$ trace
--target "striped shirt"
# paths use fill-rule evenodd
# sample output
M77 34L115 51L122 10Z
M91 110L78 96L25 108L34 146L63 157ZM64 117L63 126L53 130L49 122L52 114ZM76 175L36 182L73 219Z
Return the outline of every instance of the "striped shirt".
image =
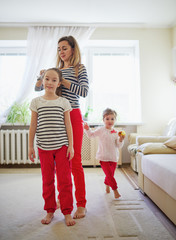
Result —
M79 100L80 97L86 97L88 93L89 87L87 72L85 67L82 63L79 68L78 75L78 77L76 77L75 70L76 69L72 66L66 69L61 69L62 74L63 78L71 82L71 84L70 89L65 88L62 84L62 96L69 100L70 103L72 108L78 108L80 107ZM35 87L35 90L38 91L43 90L43 85L40 87Z
M51 150L58 149L65 145L68 146L68 139L65 125L64 120L64 113L65 111L69 111L72 109L68 100L62 97L58 97L57 99L53 100L46 100L41 96L36 98L35 98L31 101L30 108L33 112L34 111L38 113L37 127L36 134L37 140L36 138L37 145L40 149L47 150Z

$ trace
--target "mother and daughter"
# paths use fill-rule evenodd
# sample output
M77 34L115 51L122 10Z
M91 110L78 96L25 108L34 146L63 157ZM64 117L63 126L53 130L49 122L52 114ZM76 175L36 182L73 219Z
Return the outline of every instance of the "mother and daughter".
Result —
M46 216L41 220L42 224L49 224L54 216L54 212L59 206L65 218L66 226L71 226L75 224L75 219L84 217L86 213L86 195L85 178L82 163L81 154L83 135L84 129L88 131L89 127L83 124L82 115L80 110L79 97L86 97L88 93L89 85L86 68L81 62L81 57L79 47L74 37L70 36L59 38L58 45L56 68L51 68L47 70L41 70L35 88L36 91L45 90L44 95L33 99L30 106L31 112L31 122L29 132L29 157L32 162L35 158L34 143L34 138L36 133L38 150L40 159L43 185L44 210L47 212ZM105 181L107 192L109 186L113 189L115 198L121 197L114 184L112 185L108 171L108 167L103 167L102 162L101 165L106 176ZM72 218L71 213L73 208L72 185L71 174L72 172L75 188L75 196L77 209ZM124 136L116 136L114 139L116 147L122 147ZM58 200L55 199L55 188L54 181L55 171L57 179ZM107 126L112 132L116 117L115 112L106 115L106 116L115 114L113 124ZM114 179L115 164L114 167L109 167ZM106 129L106 121L104 116L103 119Z

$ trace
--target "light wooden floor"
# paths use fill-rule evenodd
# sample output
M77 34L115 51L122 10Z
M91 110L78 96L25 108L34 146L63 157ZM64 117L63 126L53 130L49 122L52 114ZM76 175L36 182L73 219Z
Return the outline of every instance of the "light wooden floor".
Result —
M140 197L144 200L147 205L151 210L154 214L167 229L174 238L176 239L176 227L167 217L155 204L154 202L150 200L150 199L147 195L143 195L140 191ZM129 166L131 165L125 164L127 165L123 165L122 168L126 173L129 178L131 178L132 182L134 182L137 186L138 184L138 177L137 173L133 171L133 169Z

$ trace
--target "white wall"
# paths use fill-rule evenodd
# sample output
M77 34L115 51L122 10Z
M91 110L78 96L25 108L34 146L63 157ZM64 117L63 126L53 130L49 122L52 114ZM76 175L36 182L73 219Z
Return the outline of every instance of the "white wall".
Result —
M172 49L175 44L176 47L176 29L146 29L134 28L136 29L128 28L106 28L100 27L96 29L91 38L94 40L98 39L105 40L139 40L140 50L140 67L141 87L142 117L143 125L138 127L138 133L162 133L165 126L171 117L176 117L176 109L175 105L176 101L176 84L172 80L173 72L172 53ZM27 39L27 28L0 28L0 40L17 39Z

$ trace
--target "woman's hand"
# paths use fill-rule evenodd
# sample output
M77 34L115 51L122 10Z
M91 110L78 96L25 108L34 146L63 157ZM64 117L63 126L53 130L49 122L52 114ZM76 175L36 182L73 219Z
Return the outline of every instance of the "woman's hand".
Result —
M41 76L37 77L36 87L41 87L43 83L43 78L46 71L45 69L41 70L40 71L40 75Z
M61 82L63 86L67 88L68 89L70 89L71 83L71 82L63 78L62 77L62 82Z
M43 77L46 71L46 69L42 69L44 70L40 70L40 75L43 79Z

